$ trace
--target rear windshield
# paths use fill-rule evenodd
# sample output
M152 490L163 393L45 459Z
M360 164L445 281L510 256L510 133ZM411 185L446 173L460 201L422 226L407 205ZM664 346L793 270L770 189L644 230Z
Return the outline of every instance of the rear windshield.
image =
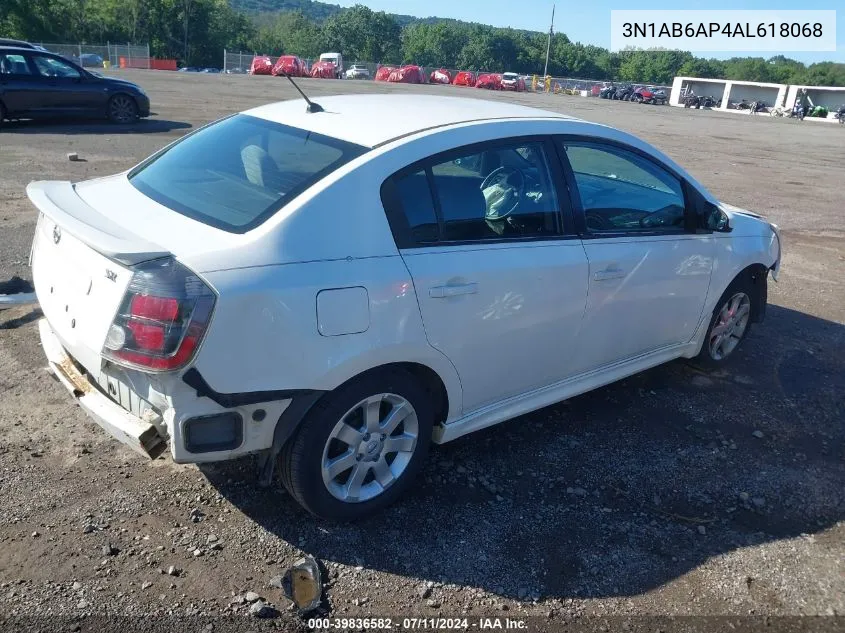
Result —
M367 151L367 148L311 132L246 115L239 114L217 122L190 135L136 168L129 176L129 180L140 192L172 210L204 223L230 232L243 233L259 225L303 191L341 166Z

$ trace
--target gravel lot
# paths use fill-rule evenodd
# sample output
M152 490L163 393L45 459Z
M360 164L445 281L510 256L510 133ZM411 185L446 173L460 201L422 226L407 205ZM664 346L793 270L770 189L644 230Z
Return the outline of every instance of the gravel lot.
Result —
M328 580L323 611L334 617L465 615L472 623L482 616L538 617L529 623L538 630L592 615L840 616L801 621L812 628L842 629L845 601L845 233L842 228L845 130L833 125L548 95L490 93L472 89L303 80L303 88L313 97L332 92L431 92L524 102L630 130L663 149L725 200L766 214L784 229L785 251L781 282L770 286L768 319L754 330L728 371L703 375L679 361L435 449L413 494L376 519L354 525L325 524L308 517L280 488L256 489L252 459L202 468L175 465L167 458L145 462L101 432L46 372L34 325L40 313L21 309L0 312L0 617L34 618L15 621L42 630L76 617L83 631L138 624L137 615L189 616L190 630L289 628L302 623L270 580L306 553L322 561ZM155 116L126 129L105 124L13 123L0 132L0 280L30 274L25 264L36 218L23 190L31 179L87 179L123 170L184 133L227 113L295 95L286 81L271 77L211 76L125 71L149 92ZM279 610L269 621L249 617L248 590ZM71 150L85 162L67 162Z

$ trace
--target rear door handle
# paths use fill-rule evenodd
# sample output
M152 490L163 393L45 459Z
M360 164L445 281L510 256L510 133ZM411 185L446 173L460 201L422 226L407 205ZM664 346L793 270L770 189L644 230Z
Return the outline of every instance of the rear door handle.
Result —
M617 267L612 267L601 271L595 272L593 278L597 281L602 281L616 279L625 277L626 274L625 271Z
M478 291L478 283L468 283L466 284L461 284L447 285L432 287L429 290L429 296L432 298L447 298L461 295L476 294Z

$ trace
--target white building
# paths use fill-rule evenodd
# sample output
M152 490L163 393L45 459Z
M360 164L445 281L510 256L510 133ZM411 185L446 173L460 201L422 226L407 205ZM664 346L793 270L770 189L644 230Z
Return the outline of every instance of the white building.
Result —
M806 86L790 85L786 100L787 107L792 107L802 90L806 90L806 95L810 104L814 106L824 106L828 108L829 112L827 119L822 119L814 117L808 117L804 120L825 121L835 121L835 114L841 105L845 104L845 87L832 87Z
M745 112L727 107L731 104L744 100L748 102L761 101L768 107L782 106L786 98L788 86L783 84L686 77L675 77L669 101L670 105L683 106L683 97L690 92L700 96L710 96L717 102L721 100L721 105L716 109L728 112Z

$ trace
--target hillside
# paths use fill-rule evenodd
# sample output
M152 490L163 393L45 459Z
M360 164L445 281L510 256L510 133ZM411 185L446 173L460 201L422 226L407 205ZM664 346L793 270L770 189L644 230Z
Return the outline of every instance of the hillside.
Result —
M270 13L298 11L311 20L319 23L347 9L338 5L312 0L229 0L231 5L234 9L249 13ZM461 21L434 17L420 18L408 15L396 14L390 14L400 27L413 23L429 23L441 21L446 21L459 24L469 24Z

